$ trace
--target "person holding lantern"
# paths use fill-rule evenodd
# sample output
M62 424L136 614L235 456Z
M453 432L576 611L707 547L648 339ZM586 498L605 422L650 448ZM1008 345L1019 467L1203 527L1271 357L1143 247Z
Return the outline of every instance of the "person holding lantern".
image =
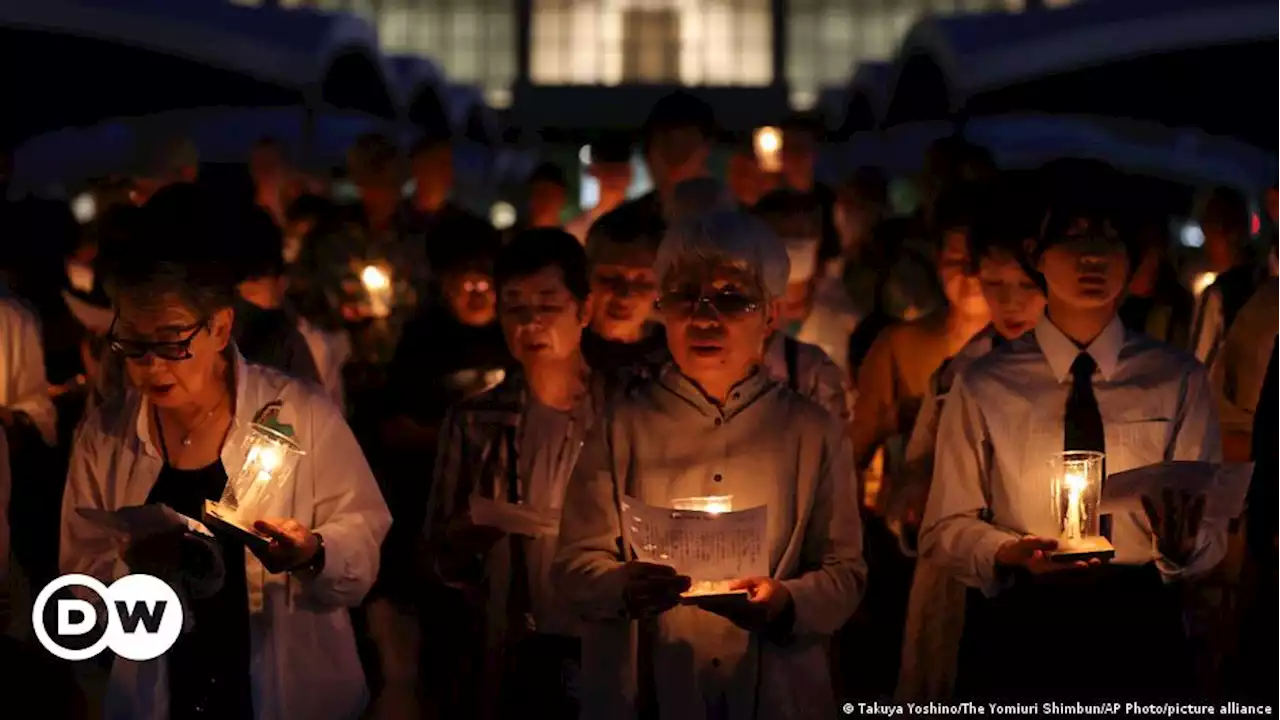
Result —
M720 210L682 221L666 233L655 264L662 289L660 304L673 361L660 376L621 398L588 436L566 493L554 570L562 599L588 620L583 643L583 718L631 717L638 707L649 707L661 718L829 717L835 704L828 668L827 639L852 614L865 586L860 523L854 500L853 466L845 426L816 404L773 379L763 366L765 347L773 333L788 275L788 259L782 244L762 220L740 212ZM623 494L656 508L672 508L679 498L719 496L728 510L767 507L767 530L759 539L768 572L730 582L727 602L698 606L680 604L692 581L669 566L639 561L624 525Z
M1215 401L1205 368L1190 355L1126 329L1116 311L1139 251L1135 236L1116 204L1118 176L1109 166L1091 163L1071 169L1076 182L1057 186L1031 259L1047 287L1047 315L1032 331L974 361L954 383L940 419L933 477L920 534L920 557L943 566L969 587L956 690L961 697L1015 699L1169 699L1188 688L1178 583L1204 575L1225 553L1226 520L1205 515L1205 499L1171 491L1129 504L1097 505L1088 510L1095 547L1110 545L1114 560L1065 553L1080 527L1062 527L1081 516L1080 506L1069 501L1066 515L1054 511L1056 479L1050 463L1068 453L1092 453L1106 468L1084 488L1096 501L1101 476L1170 460L1219 461L1221 453ZM1063 470L1059 478L1075 498L1072 473Z
M199 252L213 245L208 224L188 208L165 203L146 207L133 244L109 261L106 275L116 314L108 335L109 347L122 360L131 388L94 408L76 437L63 501L60 564L63 573L82 573L108 583L129 573L148 573L177 583L189 624L173 649L156 659L139 663L116 657L106 703L107 717L151 718L354 718L364 709L366 690L348 609L359 604L377 575L380 545L391 520L359 445L339 412L319 388L245 361L233 345L234 271ZM289 477L277 476L278 463L261 464L254 480L269 483L274 492L250 515L246 493L239 495L242 531L218 530L217 540L185 529L122 537L92 522L83 510L112 512L128 506L159 504L190 518L210 521L205 502L225 499L229 478L239 480L264 454L267 437L283 437L302 454ZM209 560L225 568L221 583L210 582Z

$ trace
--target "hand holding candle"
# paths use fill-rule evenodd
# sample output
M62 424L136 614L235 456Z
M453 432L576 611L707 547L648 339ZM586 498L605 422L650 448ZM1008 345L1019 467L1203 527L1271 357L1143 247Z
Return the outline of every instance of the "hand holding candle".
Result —
M249 546L269 572L276 573L292 570L305 565L313 559L321 546L319 537L294 519L272 518L264 520L259 520L254 523L254 530L270 538L270 542L265 547Z

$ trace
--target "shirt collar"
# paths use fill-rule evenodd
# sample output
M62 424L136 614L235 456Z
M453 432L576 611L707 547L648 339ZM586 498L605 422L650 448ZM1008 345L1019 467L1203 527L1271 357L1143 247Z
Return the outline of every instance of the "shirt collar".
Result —
M1039 346L1059 382L1066 382L1071 376L1071 366L1082 350L1056 326L1046 314L1035 327L1034 333ZM1109 381L1116 373L1120 353L1125 337L1124 327L1117 314L1091 344L1083 350L1091 356L1097 365L1102 378Z
M162 457L161 451L152 441L152 423L154 415L152 411L152 403L142 394L135 424L135 430L139 441L146 454L156 457ZM231 353L234 364L234 388L235 398L234 413L237 415L245 409L246 381L246 362L234 345ZM233 434L228 433L228 444ZM224 444L224 453L227 448Z
M709 416L730 417L740 412L771 388L774 384L763 364L757 365L748 377L740 381L731 389L729 397L723 406L717 405L709 399L699 386L681 372L673 361L665 366L660 376L660 384L687 402L702 413Z

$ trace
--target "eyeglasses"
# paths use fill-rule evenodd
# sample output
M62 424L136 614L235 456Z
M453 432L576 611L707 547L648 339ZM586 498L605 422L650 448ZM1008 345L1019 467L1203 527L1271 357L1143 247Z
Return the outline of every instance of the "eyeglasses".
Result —
M738 292L726 291L706 295L700 292L682 291L671 291L663 294L658 303L658 308L665 313L681 317L691 317L704 305L713 308L719 316L728 318L739 317L759 310L760 303L757 299Z
M186 333L185 337L172 341L147 341L121 338L113 332L117 320L113 319L107 335L109 346L114 353L127 359L138 360L150 354L160 359L171 361L182 361L191 358L190 346L197 335L208 327L208 319L202 320L194 324L176 329L176 334Z

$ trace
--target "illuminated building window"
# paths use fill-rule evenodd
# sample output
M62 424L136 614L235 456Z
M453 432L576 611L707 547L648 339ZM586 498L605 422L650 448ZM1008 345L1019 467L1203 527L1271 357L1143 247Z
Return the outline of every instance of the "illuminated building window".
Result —
M516 0L332 0L279 0L282 7L303 7L332 12L348 12L364 18L376 26L383 51L389 54L419 55L437 62L451 82L478 85L490 99L508 100L517 69Z
M733 86L764 86L772 83L772 17L770 0L532 0L532 13L530 74L534 83L556 85L616 85L622 83Z
M890 61L913 24L922 14L948 15L1002 10L1020 11L1027 0L790 0L786 45L786 72L794 104L812 104L823 87L844 86L860 62ZM1045 6L1066 4L1070 0L1046 0Z

